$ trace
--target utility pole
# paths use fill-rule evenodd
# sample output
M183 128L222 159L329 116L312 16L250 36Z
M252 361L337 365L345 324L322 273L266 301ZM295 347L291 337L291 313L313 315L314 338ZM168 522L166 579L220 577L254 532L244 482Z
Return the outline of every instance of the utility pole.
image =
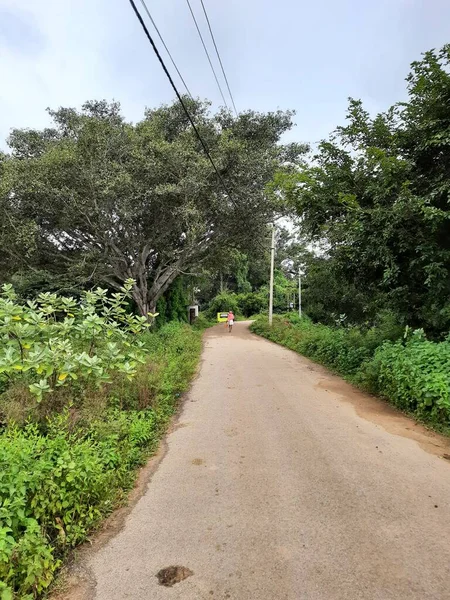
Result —
M298 294L299 314L300 319L302 316L302 308L301 304L302 300L301 295L301 267L299 267L298 274L298 286L299 284Z
M274 276L274 268L275 246L275 225L273 224L272 228L271 251L270 279L269 303L269 325L272 325L273 315L273 298Z

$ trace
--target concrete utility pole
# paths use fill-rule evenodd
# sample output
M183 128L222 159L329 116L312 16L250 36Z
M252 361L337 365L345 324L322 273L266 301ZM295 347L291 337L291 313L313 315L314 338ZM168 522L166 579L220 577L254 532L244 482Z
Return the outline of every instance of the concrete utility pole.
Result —
M274 224L272 229L271 252L270 278L269 306L269 325L272 325L273 315L273 297L274 275L274 268L275 246L275 226Z
M298 292L299 306L299 316L301 319L302 315L302 308L301 304L302 300L301 295L301 267L299 267L298 274L298 278L299 288Z

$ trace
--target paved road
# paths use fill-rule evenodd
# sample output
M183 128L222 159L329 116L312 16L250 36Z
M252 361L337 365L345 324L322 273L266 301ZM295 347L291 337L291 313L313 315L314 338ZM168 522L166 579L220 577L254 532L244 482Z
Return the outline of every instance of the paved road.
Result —
M178 425L168 439L168 449L145 493L129 515L122 530L90 559L91 575L97 583L90 596L96 600L200 600L213 599L256 600L437 600L450 599L450 463L427 451L414 440L388 431L394 427L414 430L414 422L386 414L384 427L372 406L370 418L360 417L364 396L357 411L339 389L339 380L299 356L250 334L245 324L238 323L231 336L221 327L207 332L201 371L188 398ZM178 564L193 571L193 575L170 588L159 585L155 575L160 569ZM440 438L419 433L425 444L439 454Z

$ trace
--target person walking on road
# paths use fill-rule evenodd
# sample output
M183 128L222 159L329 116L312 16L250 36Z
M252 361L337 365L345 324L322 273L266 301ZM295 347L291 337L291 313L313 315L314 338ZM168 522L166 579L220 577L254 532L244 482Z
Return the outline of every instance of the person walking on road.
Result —
M227 317L227 321L228 329L229 333L231 333L235 318L233 312L230 310L228 313Z

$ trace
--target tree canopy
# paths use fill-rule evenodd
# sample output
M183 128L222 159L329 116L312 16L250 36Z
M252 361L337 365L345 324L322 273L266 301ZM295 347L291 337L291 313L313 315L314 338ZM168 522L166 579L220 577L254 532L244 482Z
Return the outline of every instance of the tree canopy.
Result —
M450 229L449 225L450 159L450 44L439 51L426 52L421 61L414 62L407 80L408 100L371 119L360 101L350 100L346 126L338 127L331 138L322 142L310 163L298 169L278 172L272 187L287 199L300 220L303 233L313 241L320 242L325 250L311 270L309 282L329 279L328 289L322 285L325 303L329 301L328 312L350 312L354 321L372 320L379 311L390 309L412 326L422 326L437 334L448 330L450 325Z
M71 279L100 281L119 289L129 277L137 281L132 295L142 315L147 314L178 275L201 264L215 248L251 249L263 236L277 206L265 192L265 186L279 167L287 161L295 164L305 151L304 145L280 145L280 136L292 126L292 113L280 111L266 114L250 111L235 117L225 111L210 115L208 103L184 98L220 174L222 186L179 103L147 110L143 121L133 124L124 121L118 103L87 102L80 111L68 107L50 111L55 127L42 130L14 130L9 139L11 153L1 158L0 211L2 226L0 232L0 267L3 277L21 269L40 271L44 269L56 277L69 273Z

